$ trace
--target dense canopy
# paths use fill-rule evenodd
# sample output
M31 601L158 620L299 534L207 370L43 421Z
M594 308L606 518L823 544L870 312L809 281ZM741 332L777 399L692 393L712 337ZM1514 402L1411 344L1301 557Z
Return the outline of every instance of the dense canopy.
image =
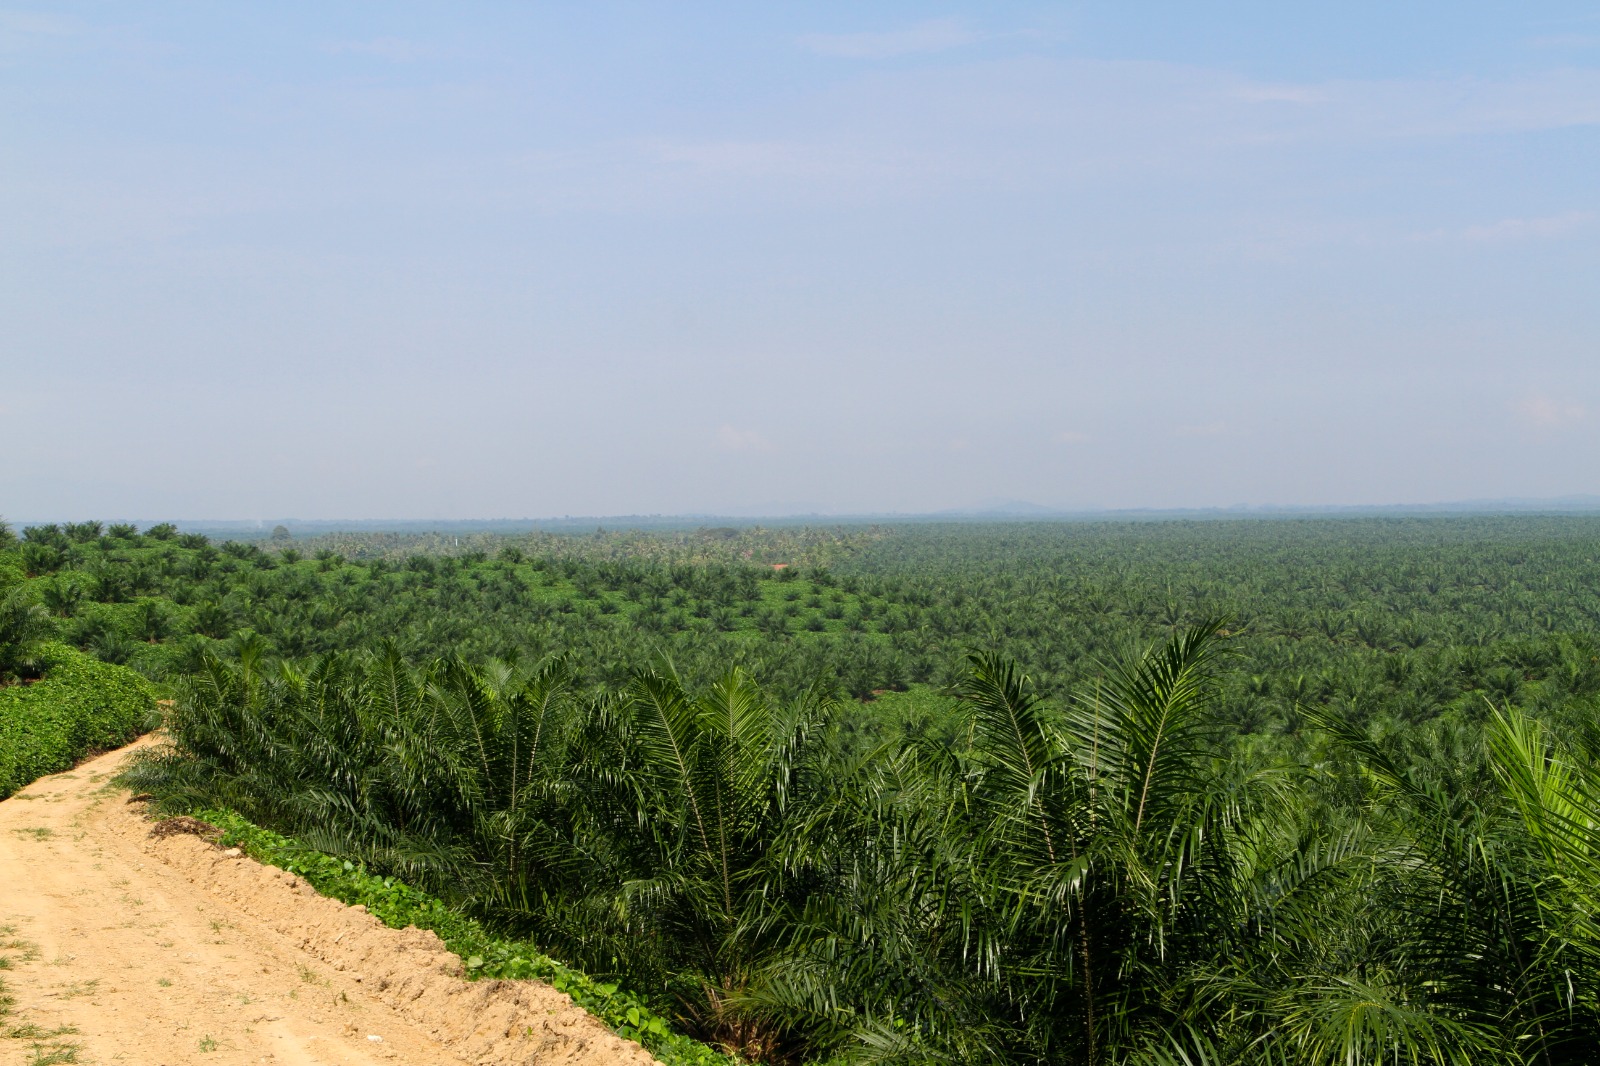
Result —
M139 767L136 781L170 806L224 805L327 851L415 882L593 974L620 980L695 1035L757 1061L1108 1063L1585 1062L1600 1033L1600 726L1600 520L1561 517L1439 518L740 529L469 537L463 545L401 535L215 544L168 527L34 527L0 549L11 628L35 641L52 635L144 672L175 694L171 752Z

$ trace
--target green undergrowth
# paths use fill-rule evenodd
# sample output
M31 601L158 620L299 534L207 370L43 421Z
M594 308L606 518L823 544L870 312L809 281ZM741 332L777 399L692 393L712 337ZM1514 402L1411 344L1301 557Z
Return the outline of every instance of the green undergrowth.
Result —
M125 744L150 726L155 709L153 688L146 679L129 669L98 661L66 645L51 643L43 646L44 676L37 682L0 687L0 798L5 798L43 775L69 769L88 754Z
M441 900L393 878L370 874L365 867L318 852L288 837L257 826L233 812L205 808L192 814L223 829L222 845L239 847L254 859L301 876L321 894L351 905L360 904L391 929L413 926L435 932L450 950L463 959L469 978L538 979L571 996L574 1001L625 1039L637 1041L660 1061L671 1066L734 1066L738 1061L671 1029L666 1020L648 1008L640 998L612 984L601 982L544 955L531 944L497 937L479 922L452 909Z

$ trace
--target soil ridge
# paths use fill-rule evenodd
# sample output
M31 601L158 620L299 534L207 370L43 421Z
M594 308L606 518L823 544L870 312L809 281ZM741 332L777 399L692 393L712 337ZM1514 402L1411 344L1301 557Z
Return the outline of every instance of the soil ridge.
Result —
M655 1061L640 1045L619 1038L565 995L538 981L466 981L461 961L430 931L388 928L365 910L318 895L303 879L212 843L189 827L154 828L137 801L107 784L131 751L154 742L148 738L62 773L42 778L0 803L0 951L12 964L0 972L15 1003L0 1024L0 1066L29 1062L57 1052L63 1061L144 1066L251 1063L346 1064L438 1063L444 1066L644 1066Z

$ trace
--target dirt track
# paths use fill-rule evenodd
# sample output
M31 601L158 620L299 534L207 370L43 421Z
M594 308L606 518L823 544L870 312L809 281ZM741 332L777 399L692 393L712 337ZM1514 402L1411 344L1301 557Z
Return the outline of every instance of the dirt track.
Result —
M429 932L387 929L365 912L315 895L299 878L224 852L190 834L152 840L137 806L106 784L129 748L37 782L0 805L0 955L12 958L0 975L16 1002L0 1022L0 1066L48 1060L135 1066L250 1063L321 1064L646 1064L654 1061L642 1049L613 1035L566 996L536 982L466 982L458 960Z

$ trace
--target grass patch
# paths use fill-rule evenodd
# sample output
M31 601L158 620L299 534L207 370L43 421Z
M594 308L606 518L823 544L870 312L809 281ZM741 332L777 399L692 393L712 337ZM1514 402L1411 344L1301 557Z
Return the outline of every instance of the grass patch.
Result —
M33 1053L31 1058L27 1060L29 1066L58 1066L58 1064L70 1064L79 1062L80 1046L72 1043L58 1043L52 1044L36 1043L32 1049Z
M32 1042L31 1055L26 1061L29 1066L53 1066L64 1063L76 1063L81 1049L80 1045L60 1038L78 1034L78 1029L69 1025L48 1029L33 1023L0 1026L0 1039ZM15 1004L4 982L0 980L0 1023L13 1013ZM14 927L0 927L9 935L14 933Z
M38 945L16 936L15 926L0 926L0 969L9 969L18 962L30 962L39 956ZM9 953L17 951L16 957Z
M52 1029L46 1029L33 1023L27 1023L0 1030L0 1036L9 1039L31 1040L38 1041L52 1040L64 1036L76 1035L79 1031L75 1026L67 1025Z

